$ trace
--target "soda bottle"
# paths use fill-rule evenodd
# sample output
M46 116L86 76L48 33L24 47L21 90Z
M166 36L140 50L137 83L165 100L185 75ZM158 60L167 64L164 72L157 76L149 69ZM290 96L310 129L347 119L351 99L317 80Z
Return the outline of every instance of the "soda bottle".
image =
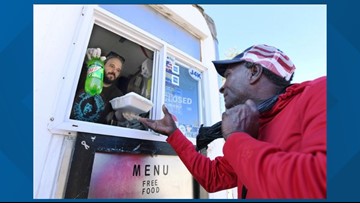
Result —
M86 92L92 96L100 94L102 91L103 86L104 68L104 63L100 58L96 57L91 59L87 62L87 67L88 67L86 79L85 84L85 92Z

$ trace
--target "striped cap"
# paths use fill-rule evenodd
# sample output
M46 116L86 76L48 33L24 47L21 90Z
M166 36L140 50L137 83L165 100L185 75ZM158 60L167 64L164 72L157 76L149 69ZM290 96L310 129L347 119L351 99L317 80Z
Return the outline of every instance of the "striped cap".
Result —
M216 69L219 74L224 77L224 73L228 67L228 65L245 61L251 62L262 65L263 67L268 69L277 75L283 78L288 81L289 81L292 75L295 70L295 66L287 55L280 50L274 47L262 44L260 45L255 45L248 48L243 52L232 59L228 60L224 60L212 61Z

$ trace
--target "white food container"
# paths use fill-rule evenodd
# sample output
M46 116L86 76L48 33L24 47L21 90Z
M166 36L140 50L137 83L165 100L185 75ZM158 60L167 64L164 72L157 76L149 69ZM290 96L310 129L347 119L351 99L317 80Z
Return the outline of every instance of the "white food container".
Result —
M110 100L111 105L114 110L120 110L123 112L127 112L137 114L139 114L147 112L152 108L153 104L151 101L140 95L134 92L130 92L123 96L114 98L115 99Z

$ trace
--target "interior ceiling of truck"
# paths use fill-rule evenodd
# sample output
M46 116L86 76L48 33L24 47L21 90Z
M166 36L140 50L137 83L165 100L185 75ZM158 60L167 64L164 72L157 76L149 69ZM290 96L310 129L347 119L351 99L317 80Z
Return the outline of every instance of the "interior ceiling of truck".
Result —
M148 58L153 59L153 51L145 48L140 45L133 42L123 37L109 31L97 25L94 25L90 40L88 47L91 48L101 48L102 52L102 55L106 55L111 51L113 51L124 57L125 61L121 75L126 77L135 74L140 68L143 61Z

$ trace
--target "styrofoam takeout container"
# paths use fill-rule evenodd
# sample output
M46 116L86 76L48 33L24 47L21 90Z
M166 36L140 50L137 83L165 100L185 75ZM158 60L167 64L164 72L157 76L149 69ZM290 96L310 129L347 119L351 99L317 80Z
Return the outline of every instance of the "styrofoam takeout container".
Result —
M120 110L124 112L130 112L135 114L139 114L147 112L152 108L153 104L151 101L140 95L134 92L130 92L123 96L114 98L115 99L110 100L111 105L114 110Z

